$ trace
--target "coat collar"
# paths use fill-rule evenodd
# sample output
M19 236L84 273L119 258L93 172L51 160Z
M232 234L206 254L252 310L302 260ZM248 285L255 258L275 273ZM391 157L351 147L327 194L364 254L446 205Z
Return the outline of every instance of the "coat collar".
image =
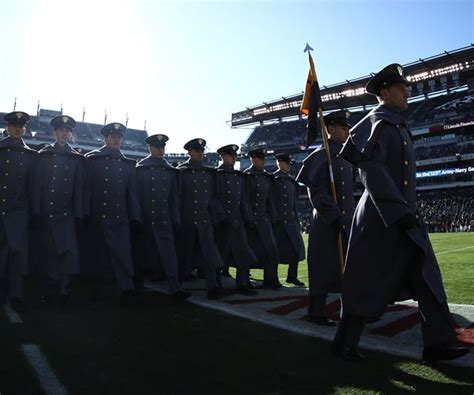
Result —
M91 151L85 155L89 158L92 157L110 157L124 159L125 157L121 151L119 150L111 149L105 146L105 145L100 148L92 151Z
M174 170L174 167L169 164L165 159L158 159L153 157L152 155L148 155L148 156L138 162L137 167L159 167L163 168L172 169Z
M7 137L0 141L0 149L5 149L9 148L17 150L25 150L31 152L36 152L36 151L32 149L27 145L26 144L23 139L21 139L17 142L13 141L10 137Z

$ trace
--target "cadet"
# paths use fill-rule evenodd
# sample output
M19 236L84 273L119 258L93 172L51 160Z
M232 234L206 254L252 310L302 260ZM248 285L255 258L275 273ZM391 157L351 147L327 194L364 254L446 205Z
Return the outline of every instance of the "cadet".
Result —
M124 125L117 123L111 123L104 126L101 131L105 141L105 145L86 154L86 172L85 213L89 216L87 222L94 239L94 245L89 247L95 250L105 249L108 257L113 266L121 294L120 299L121 304L126 304L134 301L133 268L131 253L130 230L137 233L142 232L139 201L137 191L135 167L135 161L125 157L120 150L122 139L126 129Z
M272 225L276 220L276 214L272 196L274 189L274 179L272 175L266 172L264 168L266 152L264 149L255 149L248 152L252 165L244 171L247 176L246 185L247 196L249 200L250 218L247 227L247 233L250 245L257 257L258 261L258 265L264 269L264 276L263 287L270 288L276 289L282 286L279 281L277 271L279 259L278 252L274 235Z
M248 204L246 199L245 184L245 174L234 169L239 147L233 144L221 147L217 151L221 157L223 162L217 169L217 194L216 205L218 208L218 223L215 228L215 232L216 240L222 257L226 266L235 266L237 269L236 284L237 292L248 295L253 295L257 294L250 282L249 273L250 267L255 266L257 262L255 255L251 249L248 242L244 222L248 222L250 218Z
M333 352L347 360L359 360L364 359L357 347L366 320L380 318L388 304L398 299L412 298L418 301L422 318L421 325L424 347L422 358L429 364L439 360L451 360L465 355L469 349L451 346L456 338L455 324L448 307L440 271L423 221L416 212L416 177L415 156L412 139L402 112L408 108L408 82L400 65L391 63L369 81L366 87L367 92L376 96L380 104L366 115L351 131L350 135L341 152L341 156L358 168L365 190L356 208L352 226L342 287L343 312L332 347Z
M39 151L34 180L34 190L35 198L33 208L34 215L40 217L43 228L41 235L42 243L46 252L43 261L40 265L40 272L42 280L42 300L46 297L46 287L50 279L59 280L60 302L63 306L68 303L70 275L79 273L79 259L75 223L82 225L83 207L84 157L72 148L68 143L71 139L76 123L72 117L61 115L52 119L51 124L56 141L53 145L48 144Z
M297 208L298 192L298 183L290 176L289 172L291 165L295 162L291 155L286 153L280 153L275 155L278 169L273 175L275 179L275 190L274 197L277 216L277 220L274 226L274 231L279 257L279 262L288 265L288 269L286 282L299 286L304 286L304 283L298 280L298 262L305 258L305 250L300 228Z
M184 290L178 281L177 262L173 229L180 224L180 218L178 194L178 170L173 167L163 158L166 144L169 138L163 134L156 134L146 138L145 142L149 145L150 155L140 161L136 166L137 170L138 192L145 230L141 247L141 251L145 252L141 257L142 266L157 271L156 266L161 265L164 269L169 286L171 295L177 299L185 299L191 296L190 292Z
M181 224L178 231L178 251L180 279L185 280L190 278L191 272L196 266L204 269L206 279L207 295L208 299L217 299L229 294L220 287L217 271L223 266L213 233L213 225L216 221L216 215L213 200L215 196L215 176L216 170L203 165L206 140L197 138L186 143L183 148L188 151L189 159L178 166L180 173L180 184L179 191L181 210Z
M327 318L325 309L328 292L340 292L341 274L339 264L339 253L337 247L337 237L341 235L343 246L343 251L347 251L347 245L354 207L353 186L353 173L352 166L338 155L348 136L349 125L347 121L350 112L342 111L335 111L325 117L325 121L329 135L329 148L331 156L337 204L334 200L331 191L329 171L326 152L323 147L315 149L304 161L296 180L307 186L309 197L314 209L309 233L308 254L308 268L310 296L308 310L308 319L320 325L333 326L336 324Z
M37 152L29 148L24 142L22 137L26 131L26 124L30 118L29 114L19 111L5 114L6 129L9 136L0 141L0 304L5 304L8 294L11 307L18 312L26 312L26 305L23 299L23 278L28 272L28 223L31 212L33 170Z

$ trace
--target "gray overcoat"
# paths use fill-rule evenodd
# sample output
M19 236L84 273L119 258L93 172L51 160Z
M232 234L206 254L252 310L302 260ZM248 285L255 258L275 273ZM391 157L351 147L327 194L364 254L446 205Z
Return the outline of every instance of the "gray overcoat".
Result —
M316 148L304 161L296 180L306 185L313 208L313 218L310 226L308 248L308 269L310 294L314 295L329 292L340 292L341 276L339 265L339 253L337 249L337 232L331 224L338 219L342 225L341 233L344 255L347 249L347 244L354 208L353 185L353 174L352 165L337 155L343 146L329 139L329 146L331 154L337 201L335 202L331 192L328 162L324 148Z
M347 313L374 319L382 314L387 304L414 296L405 277L406 272L416 264L421 264L423 277L437 299L441 302L445 301L446 297L439 268L423 221L419 217L417 227L404 231L397 225L397 221L406 214L416 212L416 167L412 138L402 115L384 105L380 105L367 114L350 132L350 136L341 152L341 156L358 168L365 190L356 208L352 225L342 289L342 296L344 308ZM417 252L417 262L411 261L413 247Z

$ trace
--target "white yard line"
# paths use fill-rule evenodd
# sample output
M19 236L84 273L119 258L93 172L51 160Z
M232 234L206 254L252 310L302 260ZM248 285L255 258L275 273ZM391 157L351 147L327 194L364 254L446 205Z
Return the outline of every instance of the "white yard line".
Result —
M450 253L474 248L474 246L469 246L467 247L466 247L450 250L437 253L434 255L441 255Z
M4 307L7 317L11 324L19 324L23 323L22 319L21 318L18 314L18 313L13 310L10 306L9 304L5 304Z
M43 391L47 395L66 395L68 392L59 380L49 364L47 359L41 351L38 345L32 344L23 344L21 347L26 358L33 369L36 373Z

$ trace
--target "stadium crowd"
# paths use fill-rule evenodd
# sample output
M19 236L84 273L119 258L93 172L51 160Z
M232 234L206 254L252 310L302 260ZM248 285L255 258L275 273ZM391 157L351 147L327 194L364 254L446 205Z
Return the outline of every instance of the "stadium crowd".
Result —
M433 191L424 192L418 194L418 208L428 228L428 232L471 232L474 228L470 221L474 221L474 190L472 187L453 190Z

